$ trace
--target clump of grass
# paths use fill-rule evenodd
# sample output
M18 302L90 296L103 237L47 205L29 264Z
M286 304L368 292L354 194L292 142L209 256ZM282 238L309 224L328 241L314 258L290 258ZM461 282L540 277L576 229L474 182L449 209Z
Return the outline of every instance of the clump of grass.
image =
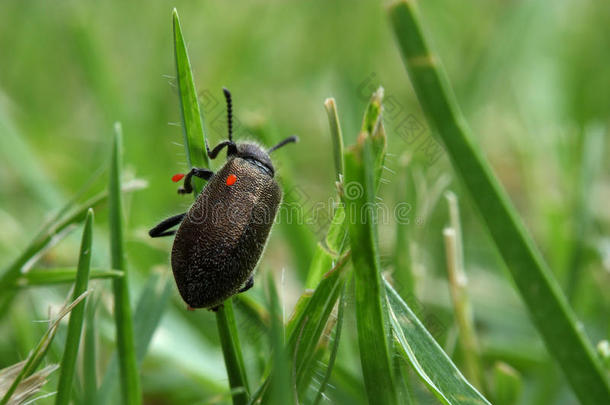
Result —
M526 305L530 316L544 340L548 350L562 368L573 390L583 404L599 404L607 401L610 396L610 386L591 344L585 336L577 318L509 199L474 141L456 102L437 56L430 52L414 2L401 1L390 7L390 16L402 56L416 93L428 120L443 143L457 173L468 191L507 266Z
M398 403L392 357L401 356L413 366L423 380L445 404L458 404L463 396L473 403L488 403L464 378L405 304L382 279L378 245L374 204L384 162L386 146L386 135L382 120L383 88L373 94L364 116L361 131L356 144L344 150L336 103L330 98L326 103L334 151L335 171L343 204L337 208L323 244L318 245L309 270L307 284L315 290L302 296L284 331L284 326L278 318L279 305L274 283L269 281L272 359L269 363L267 376L260 387L250 397L230 298L216 314L218 328L234 404L259 403L286 404L307 399L319 358L325 354L330 356L326 375L330 375L339 344L340 334L335 334L336 341L332 350L320 345L331 314L344 290L348 274L347 264L352 263L355 289L359 350L366 391L370 402ZM187 156L198 156L196 151L204 150L205 138L203 127L193 115L200 108L191 104L197 103L190 65L176 12L174 10L174 27L178 84L184 121L183 125ZM324 382L312 397L319 402L329 378L324 376ZM408 328L403 319L416 326ZM392 297L385 298L388 287ZM193 159L186 162L191 166Z
M334 176L327 176L327 188L333 191L333 209L327 231L312 235L306 224L277 224L286 248L272 263L291 263L298 271L298 291L302 293L291 314L284 316L284 291L279 291L270 275L252 291L227 301L217 314L200 311L186 316L181 304L172 309L169 297L176 296L171 278L138 267L145 256L160 257L166 271L167 250L157 251L155 243L142 243L138 229L130 235L123 223L121 191L130 186L122 183L119 134L114 140L109 189L80 205L75 197L51 219L34 240L0 275L0 317L20 304L13 298L35 287L74 284L73 299L86 289L85 281L95 280L96 295L74 306L65 333L58 333L51 351L49 341L63 325L55 324L39 353L0 372L0 397L7 403L20 402L39 391L57 362L61 361L56 398L42 399L41 403L105 404L146 402L142 395L154 396L154 402L187 403L232 401L236 404L320 404L325 402L358 404L379 402L417 404L434 397L443 404L487 404L514 405L520 402L524 377L541 364L542 346L529 351L533 332L523 350L517 345L498 354L486 328L475 329L475 317L468 307L477 303L475 277L472 290L461 282L466 268L456 201L450 197L450 222L444 233L449 283L436 278L446 264L441 263L416 279L412 265L421 257L408 255L409 246L418 244L416 224L398 224L392 261L392 281L386 278L385 248L378 234L375 205L389 194L380 181L384 163L386 140L382 91L373 93L360 125L339 112L355 111L354 104L327 99L324 103L328 117ZM472 142L435 59L429 57L412 3L399 3L391 12L412 80L432 127L446 143L448 153L482 215L529 306L528 310L547 339L545 348L566 368L574 366L568 373L583 403L599 403L605 393L603 383L584 389L602 380L588 343L574 328L578 325L507 200ZM202 111L177 12L173 12L174 55L187 166L209 167ZM98 207L107 199L110 203L111 264L90 268L84 251L91 252L92 217L86 217L90 206ZM84 220L84 229L79 266L46 267L54 258L38 263L40 256ZM578 238L566 279L578 281L586 247L583 239L594 213L580 200L574 210L580 212ZM454 316L458 327L446 342L429 332L426 314L430 309L444 318ZM401 203L429 197L401 181L392 196ZM141 384L139 380L144 358L166 308L171 311L170 324L155 338L155 353L147 359ZM278 162L278 179L287 191L300 184L290 174L292 162ZM581 199L592 189L586 181L597 168L593 165L583 167ZM272 144L273 126L260 125L255 132L265 143ZM553 375L543 384L529 384L524 396L533 389L555 389L559 382ZM104 304L114 302L117 339L113 340L109 314ZM27 350L37 344L15 331L16 341ZM443 258L434 248L421 243L418 253ZM78 49L88 52L92 35L81 29L85 37ZM462 356L450 359L454 339L461 344ZM583 149L583 157L601 149L597 140ZM598 345L599 356L608 364L607 342ZM135 245L142 255L130 255L129 268L124 253ZM443 227L432 224L425 229L438 238ZM140 292L133 312L128 297L134 291ZM35 193L42 200L52 187L47 184ZM447 283L453 299L444 303L438 292L447 292ZM35 181L41 171L35 170L22 178ZM78 351L82 351L82 373L75 364ZM286 193L286 203L301 203L293 194ZM569 328L549 337L550 328L565 328L567 320ZM540 312L552 311L545 327ZM202 190L205 183L195 178L196 193ZM223 380L225 369L215 374L223 359L228 382ZM204 353L204 362L186 363ZM409 177L418 177L409 167L403 168ZM427 293L432 282L434 287L434 300ZM515 323L527 324L520 312ZM435 202L444 187L435 187ZM523 291L529 282L537 291ZM477 322L485 308L477 307ZM84 322L84 345L79 345ZM53 364L41 368L43 359Z

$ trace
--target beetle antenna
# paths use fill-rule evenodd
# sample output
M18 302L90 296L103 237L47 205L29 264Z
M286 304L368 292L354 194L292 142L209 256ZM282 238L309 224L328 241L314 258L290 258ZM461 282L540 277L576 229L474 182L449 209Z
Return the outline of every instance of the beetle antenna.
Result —
M228 134L228 138L232 143L232 99L230 91L226 88L223 88L223 92L226 100L227 108L227 116Z
M278 143L278 144L268 149L267 153L270 153L284 146L289 143L295 143L299 141L299 139L296 135L292 135Z

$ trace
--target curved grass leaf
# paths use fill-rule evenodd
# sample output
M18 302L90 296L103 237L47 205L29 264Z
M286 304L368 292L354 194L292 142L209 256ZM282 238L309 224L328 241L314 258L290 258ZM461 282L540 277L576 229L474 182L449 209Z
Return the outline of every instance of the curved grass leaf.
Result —
M442 403L448 405L491 405L464 377L415 315L389 283L385 282L385 286L390 316L390 321L394 335L402 351L401 355L409 362L422 380Z
M607 402L610 397L610 386L592 346L585 335L581 325L516 211L483 155L476 145L453 96L445 73L441 68L437 57L430 53L413 2L400 1L390 8L390 16L403 58L412 83L426 117L441 139L456 171L462 180L490 233L513 278L534 323L544 340L549 353L559 364L580 401L586 405L596 405Z
M66 339L64 353L62 358L56 400L56 405L65 405L69 403L72 390L72 385L82 330L85 306L85 302L81 302L73 308L70 315L67 338ZM75 282L73 290L73 301L86 291L88 284L90 268L92 248L92 238L93 210L89 209L85 221Z

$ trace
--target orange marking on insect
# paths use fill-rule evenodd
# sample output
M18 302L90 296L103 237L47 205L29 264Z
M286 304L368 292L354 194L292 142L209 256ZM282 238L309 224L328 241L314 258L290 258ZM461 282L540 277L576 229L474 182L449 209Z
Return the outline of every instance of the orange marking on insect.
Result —
M180 173L179 173L172 176L172 180L173 182L177 182L184 178L185 176L184 174Z
M232 174L231 174L227 177L226 182L226 183L229 187L230 186L234 185L237 179L236 175Z

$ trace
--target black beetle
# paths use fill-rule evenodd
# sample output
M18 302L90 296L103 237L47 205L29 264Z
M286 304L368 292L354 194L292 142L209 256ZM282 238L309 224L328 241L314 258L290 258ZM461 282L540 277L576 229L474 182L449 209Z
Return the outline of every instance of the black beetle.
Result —
M186 176L176 175L172 180L177 181L184 177L183 187L177 189L180 194L193 193L191 181L193 175L209 181L188 212L173 216L163 221L149 231L150 237L161 237L176 234L171 255L171 263L178 290L190 309L201 308L217 309L227 298L253 287L253 272L264 248L282 196L281 188L274 177L275 171L269 155L273 151L287 144L299 140L296 136L290 136L266 151L254 143L234 143L232 139L232 110L231 93L223 88L227 104L228 128L228 141L221 142L212 150L206 145L208 156L213 160L223 148L227 146L227 160L222 168L215 173L207 169L193 168ZM179 224L177 231L169 229Z

